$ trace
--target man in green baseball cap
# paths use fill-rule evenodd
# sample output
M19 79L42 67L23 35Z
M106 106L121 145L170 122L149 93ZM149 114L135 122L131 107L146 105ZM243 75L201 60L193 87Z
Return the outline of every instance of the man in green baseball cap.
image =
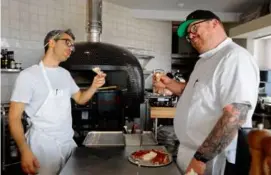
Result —
M180 24L178 28L177 33L179 37L186 37L187 41L200 53L203 53L207 51L214 46L210 45L214 37L218 40L222 40L226 37L226 33L224 29L223 25L219 17L212 12L207 10L196 10L187 16L186 21Z
M199 21L203 21L213 19L218 19L216 20L220 21L220 18L213 13L213 12L205 10L196 10L187 16L186 21L182 22L178 28L177 33L179 37L183 37L187 35L187 30L189 25L194 22Z
M237 142L240 143L245 140L242 128L252 128L252 115L257 103L259 82L259 69L256 61L250 53L242 47L233 42L227 35L220 19L213 12L205 10L196 10L187 16L186 20L179 27L177 32L179 37L186 37L187 41L198 51L200 59L197 62L191 74L187 83L178 82L166 76L160 77L159 81L155 80L153 84L155 88L164 88L169 90L175 94L181 96L177 104L174 120L174 130L180 144L178 149L177 162L178 166L184 175L194 171L200 175L234 175L249 174L250 158L247 143L237 148Z

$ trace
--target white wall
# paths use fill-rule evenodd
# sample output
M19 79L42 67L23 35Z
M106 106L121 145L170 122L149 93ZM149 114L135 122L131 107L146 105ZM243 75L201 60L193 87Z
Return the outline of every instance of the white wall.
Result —
M43 40L47 32L53 29L59 29L71 28L76 36L78 40L84 40L85 36L84 27L77 27L80 26L84 26L85 22L85 1L79 0L56 0L58 1L52 0L1 0L1 48L7 48L15 51L15 62L22 62L22 67L25 68L37 63L38 63L44 53L43 48ZM8 102L10 97L14 82L18 74L13 74L1 73L1 102Z
M146 50L145 54L155 55L155 59L153 59L147 64L146 69L151 70L155 68L161 68L169 71L171 68L171 49L172 29L171 22L164 22L151 20L137 19L133 18L132 14L130 9L109 3L103 3L103 16L102 14L103 27L101 41L106 42L113 43L124 47L128 47L141 48Z
M270 39L266 39L265 42L265 58L270 61L270 65L271 63L271 37ZM270 67L271 69L271 64Z
M71 28L76 36L77 41L85 40L86 0L12 0L1 0L1 48L7 48L15 51L15 60L22 63L23 69L39 62L43 54L43 40L47 32L53 29L62 29ZM138 48L143 48L147 50L147 54L152 54L156 57L147 65L147 69L162 68L166 70L170 70L171 40L171 23L167 22L148 20L141 20L133 18L130 9L115 5L104 1L103 6L103 29L101 39L103 42L107 42L122 46L128 46ZM1 102L8 102L10 97L11 91L17 74L11 74L1 73Z
M254 40L253 45L254 45L254 49L253 52L258 64L260 69L263 70L271 70L271 39L262 39L260 40Z

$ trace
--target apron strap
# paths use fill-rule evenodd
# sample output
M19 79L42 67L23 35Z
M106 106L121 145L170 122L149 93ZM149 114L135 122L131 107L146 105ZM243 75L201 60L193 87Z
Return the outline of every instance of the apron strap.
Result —
M37 110L36 115L39 113L42 108L47 102L49 98L51 93L52 93L53 89L49 80L47 74L45 70L45 68L42 61L40 61L39 65L41 69L43 76L45 80L45 82L49 90L49 91L48 95L43 103L39 109Z
M44 65L42 61L40 61L39 66L41 67L42 73L45 79L46 84L49 89L49 91L52 91L53 89L50 82L48 78L48 76L45 69Z
M237 149L236 152L236 161L235 165L236 169L236 174L248 175L250 170L251 164L251 158L248 141L248 133L253 129L251 128L240 128L238 131Z

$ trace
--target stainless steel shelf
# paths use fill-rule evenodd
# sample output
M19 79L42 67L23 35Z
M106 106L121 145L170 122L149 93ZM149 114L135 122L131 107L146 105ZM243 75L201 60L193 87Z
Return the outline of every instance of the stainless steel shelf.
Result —
M19 69L1 69L1 73L17 73L23 70Z

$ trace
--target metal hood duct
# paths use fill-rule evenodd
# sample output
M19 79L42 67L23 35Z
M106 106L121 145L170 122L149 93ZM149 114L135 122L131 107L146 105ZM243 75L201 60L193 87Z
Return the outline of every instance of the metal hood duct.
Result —
M100 40L100 36L102 32L102 0L88 0L87 3L87 26L86 30L88 34L87 39L90 42L99 42Z
M131 99L131 101L144 102L144 81L143 70L137 58L128 50L122 47L107 43L100 42L100 36L102 32L102 0L88 0L87 9L87 20L86 29L88 36L86 42L75 42L75 52L71 55L69 59L60 65L71 72L82 71L89 75L92 73L92 68L96 67L100 67L102 71L108 72L108 73L117 71L126 72L127 76L127 80L125 79L122 81L127 81L127 99ZM111 85L118 85L117 82L118 77L115 77Z

